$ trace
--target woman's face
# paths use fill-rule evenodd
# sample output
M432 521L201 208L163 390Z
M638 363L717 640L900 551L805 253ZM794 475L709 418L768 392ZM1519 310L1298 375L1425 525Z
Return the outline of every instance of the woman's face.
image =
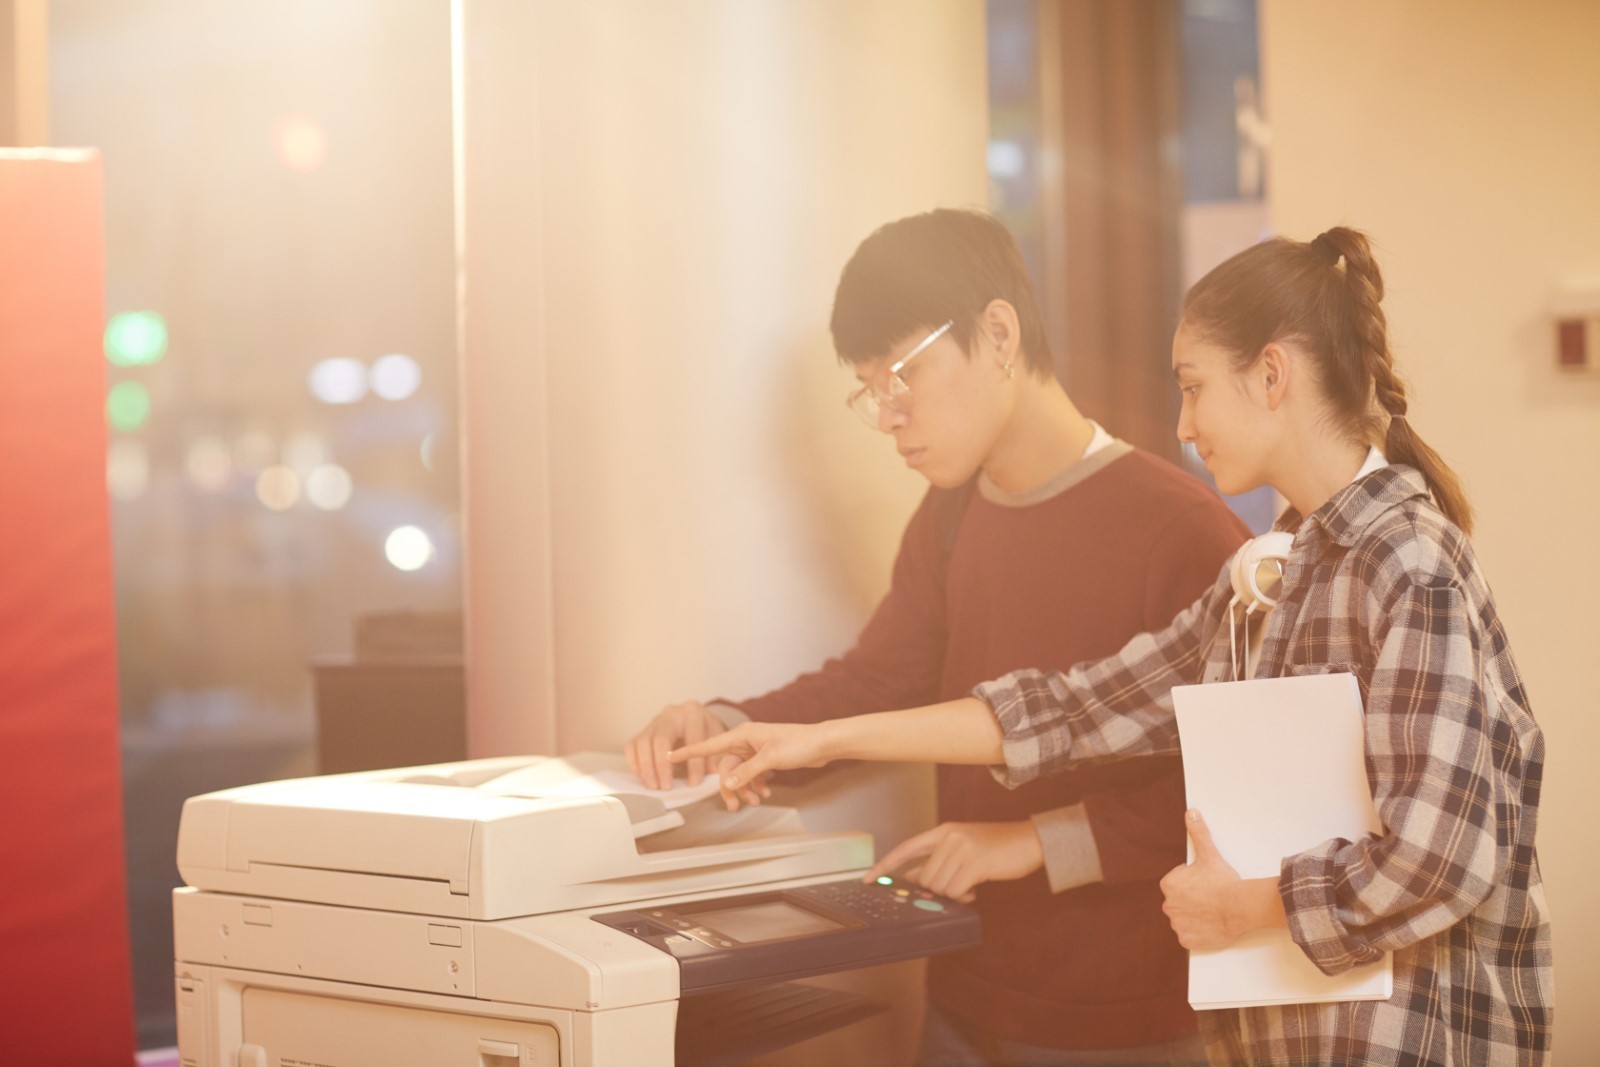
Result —
M1267 470L1274 437L1259 364L1242 372L1234 371L1231 356L1225 349L1199 338L1185 325L1180 325L1173 342L1173 370L1183 398L1176 434L1181 442L1192 444L1222 493L1233 495L1268 484Z

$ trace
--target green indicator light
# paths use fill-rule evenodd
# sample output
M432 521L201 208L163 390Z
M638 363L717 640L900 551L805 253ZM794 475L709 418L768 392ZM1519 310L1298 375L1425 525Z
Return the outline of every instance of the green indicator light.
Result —
M886 886L893 884L893 878L888 876L880 876L875 880L878 884Z
M168 337L165 321L158 313L150 311L116 313L108 322L104 337L104 347L107 358L114 365L127 367L153 364L161 359L166 352Z
M136 382L121 382L111 388L106 401L106 414L109 425L116 430L126 432L138 429L147 419L150 411L150 400L148 392L143 384Z

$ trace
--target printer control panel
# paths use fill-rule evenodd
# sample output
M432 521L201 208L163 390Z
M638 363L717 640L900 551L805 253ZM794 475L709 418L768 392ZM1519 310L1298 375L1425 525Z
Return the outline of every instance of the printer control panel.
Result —
M594 920L648 943L678 959L683 993L734 987L760 981L779 981L974 947L981 939L979 918L972 908L886 876L868 884L854 878L784 890L750 892L593 916Z

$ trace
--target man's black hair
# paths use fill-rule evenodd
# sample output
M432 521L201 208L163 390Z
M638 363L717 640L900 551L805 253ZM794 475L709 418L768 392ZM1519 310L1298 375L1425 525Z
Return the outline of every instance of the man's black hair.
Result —
M836 291L830 326L837 354L842 362L859 363L883 357L895 344L911 336L926 334L951 319L953 337L969 355L975 328L982 311L994 299L1004 299L1016 309L1026 367L1039 376L1053 375L1053 363L1031 282L1016 243L1004 225L987 213L971 210L939 209L884 224L861 243L843 270Z

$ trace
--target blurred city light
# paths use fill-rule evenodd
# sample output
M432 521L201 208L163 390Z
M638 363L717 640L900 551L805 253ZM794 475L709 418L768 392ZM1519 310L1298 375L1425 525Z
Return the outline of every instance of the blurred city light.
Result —
M393 401L405 399L415 393L420 384L421 370L418 362L405 354L393 353L381 357L373 363L369 376L371 390L381 398Z
M149 464L148 453L142 443L126 439L113 441L108 449L107 462L107 488L113 498L120 501L133 501L143 495L149 483Z
M387 537L384 548L386 557L391 564L401 571L415 571L425 565L433 556L433 545L427 534L416 526L406 525L395 529Z
M185 452L185 469L192 483L199 489L210 492L220 491L226 487L232 474L233 464L229 448L221 438L211 435L206 435L197 438L190 443Z
M261 503L273 510L280 511L290 509L300 497L300 479L289 467L278 465L268 467L261 472L256 481L256 494Z
M105 354L112 364L125 367L153 364L161 359L167 348L168 336L165 322L161 315L152 311L120 312L112 316L107 325L103 340Z
M321 464L311 471L306 480L305 489L307 498L314 506L327 511L337 510L345 506L352 494L353 486L350 474L342 467L336 464Z
M244 432L235 440L232 451L233 464L248 474L256 474L277 461L278 447L273 437L265 431L257 429Z
M355 403L362 399L368 391L368 369L358 360L346 356L321 360L313 366L308 376L308 385L313 396L326 403L338 405Z
M109 391L106 403L107 421L113 429L124 432L130 432L139 428L149 416L151 404L146 386L138 382L126 381L117 383Z
M307 431L301 431L290 435L282 446L282 462L301 475L307 474L327 460L327 444L320 435Z
M1026 157L1023 147L1014 141L1004 140L995 140L988 143L986 155L988 173L997 178L1016 178L1023 174L1026 163Z

